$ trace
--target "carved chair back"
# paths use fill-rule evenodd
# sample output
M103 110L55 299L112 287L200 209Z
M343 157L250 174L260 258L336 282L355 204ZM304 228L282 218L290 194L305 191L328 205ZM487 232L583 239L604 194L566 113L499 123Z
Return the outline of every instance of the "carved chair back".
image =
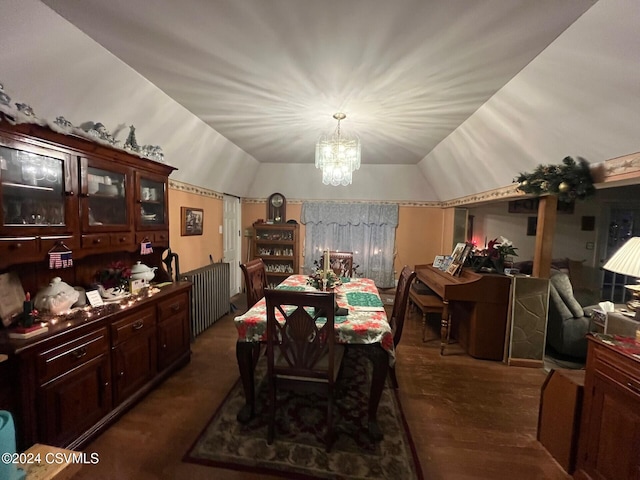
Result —
M262 259L258 258L241 265L240 266L244 276L247 299L247 308L250 308L257 303L260 299L264 297L264 292L267 287L267 277L265 265Z

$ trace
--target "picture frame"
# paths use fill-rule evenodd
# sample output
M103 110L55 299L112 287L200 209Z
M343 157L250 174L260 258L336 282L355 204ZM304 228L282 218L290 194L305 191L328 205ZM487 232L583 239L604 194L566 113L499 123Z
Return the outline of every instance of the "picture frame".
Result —
M473 247L472 243L464 242L459 242L455 247L451 255L451 263L446 267L446 272L454 276L458 276L462 271L465 262L471 251Z
M203 228L204 212L202 208L181 207L181 236L203 235Z
M518 200L513 200L508 202L508 213L523 214L537 214L540 200L537 198L530 198ZM562 202L558 201L556 210L558 214L573 214L575 209L575 201L567 202Z
M527 228L526 235L529 236L536 236L537 230L537 225L538 217L528 217L527 220Z

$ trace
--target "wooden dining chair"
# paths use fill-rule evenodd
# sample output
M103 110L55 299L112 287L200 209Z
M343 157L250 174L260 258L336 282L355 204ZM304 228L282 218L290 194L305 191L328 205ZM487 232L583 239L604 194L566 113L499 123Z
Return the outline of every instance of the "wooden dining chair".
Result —
M264 297L264 292L267 287L267 277L265 265L261 258L257 258L239 266L243 272L245 283L247 299L247 308L249 309Z
M268 444L272 443L275 434L276 394L279 384L289 383L292 388L301 387L301 383L318 387L326 387L327 397L327 424L325 436L326 451L330 450L333 439L333 418L334 388L344 353L344 346L336 344L334 328L335 324L335 292L302 292L283 290L265 289L265 295L267 310L267 350L269 397L269 405ZM325 317L326 321L319 325L319 317ZM282 317L282 323L276 318L279 313Z
M406 314L407 310L410 287L414 279L416 274L409 266L405 266L401 271L394 299L393 307L391 316L389 320L393 335L394 348L397 348L401 338ZM389 372L394 389L398 389L398 384L395 371L395 367L390 367Z
M353 252L329 251L329 259L331 268L337 276L352 277L353 275Z

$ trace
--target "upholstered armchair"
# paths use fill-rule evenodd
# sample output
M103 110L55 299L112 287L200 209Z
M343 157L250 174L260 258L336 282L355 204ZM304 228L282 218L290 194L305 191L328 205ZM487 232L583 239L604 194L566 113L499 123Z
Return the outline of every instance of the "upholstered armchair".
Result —
M546 343L559 353L573 357L586 358L587 346L586 334L589 330L590 320L593 309L598 307L596 303L585 307L574 297L574 290L568 274L552 269L550 280L549 311Z

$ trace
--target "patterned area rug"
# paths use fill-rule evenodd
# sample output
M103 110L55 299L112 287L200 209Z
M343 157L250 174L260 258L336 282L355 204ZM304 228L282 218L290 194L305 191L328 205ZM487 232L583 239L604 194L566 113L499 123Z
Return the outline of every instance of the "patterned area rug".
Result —
M323 436L326 419L326 399L314 393L297 394L284 390L278 393L276 435L272 445L267 444L266 385L266 358L261 356L256 371L256 417L246 425L239 424L235 416L245 402L240 381L235 385L194 444L184 457L184 461L238 470L276 474L293 478L345 479L422 479L422 472L395 391L385 386L378 410L379 425L384 433L383 441L373 442L367 432L367 408L371 367L367 359L348 349L343 362L336 398L334 433L335 439L330 453L325 452Z

